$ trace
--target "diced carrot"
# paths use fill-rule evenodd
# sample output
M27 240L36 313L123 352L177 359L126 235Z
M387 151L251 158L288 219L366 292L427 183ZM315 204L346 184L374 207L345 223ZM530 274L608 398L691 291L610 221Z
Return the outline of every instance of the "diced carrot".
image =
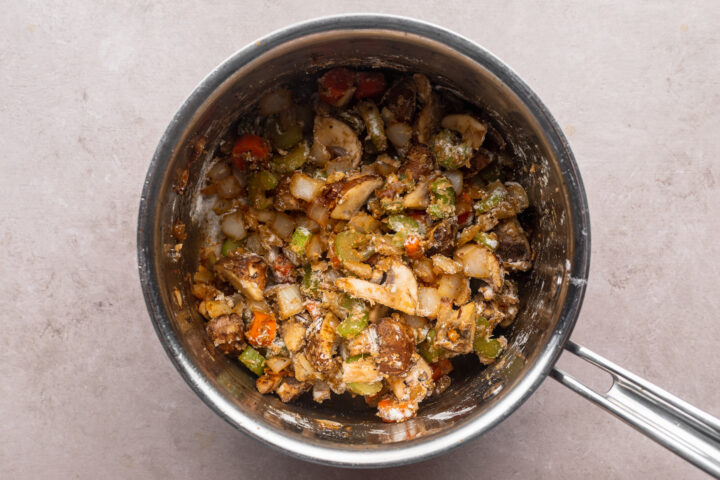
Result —
M273 270L281 277L283 282L290 282L294 280L295 266L283 255L278 255L273 262Z
M407 235L404 245L406 253L410 258L416 258L422 255L423 251L422 249L420 237L416 235Z
M238 139L233 146L232 155L233 162L238 169L243 169L244 165L244 154L248 153L257 159L263 161L268 159L270 155L270 149L267 141L260 136L249 134L245 134Z
M380 96L386 90L386 82L383 74L379 72L359 72L357 75L357 89L354 95L357 99L376 97Z
M277 322L272 316L261 312L253 312L253 319L249 329L246 333L246 338L250 344L256 347L266 347L270 345L275 338L277 329Z
M453 369L453 365L449 359L442 359L437 362L430 365L433 370L432 380L436 381L441 377L450 373Z
M325 73L319 80L320 84L319 93L320 99L331 105L338 106L344 100L346 96L349 98L349 90L354 88L355 80L355 73L345 68L335 68Z
M320 302L312 300L307 300L305 303L306 310L310 313L311 317L314 319L318 318L322 313L321 306Z
M386 397L378 402L378 415L385 423L395 423L404 421L415 416L417 409L417 405L407 401L398 401L392 398L388 398Z

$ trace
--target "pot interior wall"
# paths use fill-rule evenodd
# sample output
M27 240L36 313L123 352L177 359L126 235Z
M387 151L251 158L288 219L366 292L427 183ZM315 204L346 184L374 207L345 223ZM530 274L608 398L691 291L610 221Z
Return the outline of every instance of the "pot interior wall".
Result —
M482 415L516 389L556 331L570 280L568 272L576 242L572 233L568 192L557 159L557 145L551 145L524 103L488 69L440 43L402 32L364 30L352 32L352 40L342 31L311 35L270 50L230 75L196 113L170 161L156 214L155 246L159 288L173 328L195 368L215 382L220 395L256 420L300 438L327 446L341 445L345 448L372 448L366 444L389 444L438 435ZM196 268L199 245L205 232L200 195L204 162L210 158L224 131L270 87L336 65L359 67L379 67L426 73L432 82L464 93L465 98L487 114L512 147L517 178L528 191L532 208L521 219L532 232L532 244L537 256L533 270L519 278L522 306L516 322L506 333L510 346L497 363L485 369L473 358L458 363L451 387L442 395L424 402L417 417L403 424L383 424L361 400L344 396L316 406L310 399L284 405L274 396L261 396L255 389L255 377L216 351L208 343L186 279ZM172 253L175 242L170 228L177 219L186 223L189 234L179 256ZM173 188L187 167L190 176L183 195L178 195ZM183 299L180 307L175 299L175 288Z

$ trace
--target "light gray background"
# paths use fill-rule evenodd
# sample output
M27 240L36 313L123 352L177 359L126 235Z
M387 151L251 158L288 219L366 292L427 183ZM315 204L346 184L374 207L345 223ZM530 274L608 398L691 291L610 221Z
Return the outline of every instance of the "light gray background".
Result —
M160 136L177 107L206 73L237 49L271 31L300 20L338 12L371 11L409 15L445 26L487 47L517 71L544 100L568 136L583 175L591 209L593 244L591 282L573 339L714 414L720 415L718 338L720 201L720 11L717 2L457 2L453 1L255 2L82 2L0 2L0 248L0 308L3 330L0 340L0 478L369 478L703 478L700 472L550 379L508 420L484 436L441 458L412 466L372 472L345 471L307 464L281 455L240 434L214 414L187 388L166 357L149 322L136 274L135 225L139 197L147 166ZM585 379L593 370L563 358L562 364Z

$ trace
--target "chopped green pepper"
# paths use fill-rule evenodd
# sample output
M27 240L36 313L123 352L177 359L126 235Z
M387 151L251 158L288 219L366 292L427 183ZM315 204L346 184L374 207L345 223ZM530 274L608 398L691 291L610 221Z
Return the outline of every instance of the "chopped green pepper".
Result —
M232 239L228 237L223 243L221 251L223 256L228 256L232 251L236 250L241 247L241 242Z
M397 200L386 198L381 198L380 201L380 205L384 212L389 214L402 213L404 210L403 200Z
M345 338L353 338L364 330L368 325L368 314L366 313L359 314L353 313L337 326L336 330L339 335Z
M271 166L273 170L282 173L290 173L302 167L309 155L310 150L306 142L304 142L299 144L291 150L285 155L281 156L277 156L272 159L272 164Z
M265 359L258 351L248 345L243 351L238 358L240 362L244 364L247 368L257 375L260 376L264 374Z
M358 104L358 109L367 128L368 135L379 153L387 149L387 139L385 132L384 124L378 108L374 102L370 101L363 101Z
M338 305L349 313L344 321L339 324L336 329L337 333L345 338L352 338L364 330L368 326L369 310L364 301L349 296L345 294L341 298Z
M290 240L289 247L295 254L301 257L305 255L305 251L309 243L312 236L312 232L305 227L299 226L294 231Z
M365 396L369 396L377 394L381 391L383 386L381 380L376 382L368 383L355 382L351 382L347 383L347 389L351 392L360 395Z
M277 179L271 172L264 170L252 174L248 182L248 194L252 206L259 209L264 209L272 205L273 200L266 197L264 192L274 189L278 183Z
M435 345L435 341L437 334L435 329L431 329L428 333L426 339L419 345L418 349L418 353L429 363L434 363L438 361L443 350Z
M272 116L268 121L266 132L271 143L276 149L283 150L287 150L291 148L301 141L303 136L303 127L298 123L291 124L287 129L283 130L280 125Z
M493 252L498 246L499 244L496 233L478 232L474 237L475 241L485 246Z
M476 353L485 359L494 359L498 357L503 350L502 343L496 338L476 337L473 344Z
M507 194L507 191L503 184L499 180L492 183L487 187L488 193L483 199L474 205L475 214L483 214L498 206L505 198Z
M440 219L449 217L455 214L455 192L451 183L446 177L442 176L434 180L430 185L430 189L432 201L426 210L429 215L435 219Z
M356 354L358 355L353 355L346 358L344 362L347 363L353 363L369 356L369 354Z
M456 134L449 130L443 129L433 137L432 152L440 166L450 169L456 169L464 166L468 166L472 155L472 148L470 144L466 142L462 142Z

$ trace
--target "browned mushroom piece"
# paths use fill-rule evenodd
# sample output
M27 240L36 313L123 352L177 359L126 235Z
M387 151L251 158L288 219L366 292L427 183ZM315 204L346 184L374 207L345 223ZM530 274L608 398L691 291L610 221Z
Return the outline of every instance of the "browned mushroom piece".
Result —
M409 123L412 121L416 107L416 86L412 77L408 77L402 79L396 83L387 91L383 97L381 104L391 112L397 122Z
M532 266L532 254L529 242L523 229L515 216L500 222L494 231L498 238L498 246L495 252L501 261L504 268L511 270L527 271Z
M374 190L382 185L383 181L381 177L374 175L364 175L347 179L342 185L335 199L334 207L330 213L331 218L341 220L349 220L365 203Z
M262 257L256 254L246 253L220 259L215 265L215 270L218 275L233 286L237 290L253 300L259 301L263 300L263 294L267 281L267 265Z
M279 180L274 196L273 207L278 211L304 211L307 207L307 203L294 197L290 192L290 184L292 180L292 175L286 175Z
M449 256L451 256L454 249L457 243L457 239L458 226L456 217L452 216L441 221L429 232L428 236L429 242L427 254L432 255L437 253Z
M434 158L431 151L427 146L418 144L411 146L405 157L404 163L398 171L399 176L405 175L414 181L418 181L422 178L430 175L434 172L436 167Z
M378 344L378 355L376 361L380 372L386 374L397 375L403 373L410 367L412 356L415 351L414 337L412 331L405 325L391 318L387 317L381 320L377 326Z
M308 335L307 344L305 351L310 362L315 369L320 372L327 372L333 368L335 361L333 358L337 344L337 337L336 329L339 322L336 316L332 313L328 313L316 328Z
M476 328L475 315L475 303L468 303L458 310L453 310L451 303L444 303L439 307L436 327L437 335L435 342L436 345L452 352L459 353L470 353L473 349L473 342Z
M241 353L246 344L244 334L244 325L240 316L234 313L219 316L210 320L206 326L207 333L216 348L225 354L230 355Z
M275 390L275 392L282 402L286 403L295 399L312 387L312 383L300 382L292 377L285 377L280 384Z

